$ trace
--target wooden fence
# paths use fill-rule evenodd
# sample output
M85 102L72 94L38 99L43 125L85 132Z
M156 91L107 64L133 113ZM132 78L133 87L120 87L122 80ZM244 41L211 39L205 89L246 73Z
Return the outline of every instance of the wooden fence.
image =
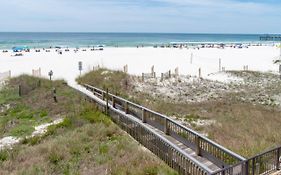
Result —
M8 72L4 72L0 73L0 82L8 79L11 78L11 71L6 71Z
M165 73L161 73L161 81L166 80L164 79L168 79L173 77L177 78L175 77L179 77L179 68L176 68L172 74L172 72L170 69L169 71Z
M134 124L127 124L129 133L133 133L133 137L134 137L172 167L182 174L212 174L212 172L203 164L197 161L179 149L179 150L172 146L173 144L168 142L166 139L159 136L149 136L151 142L146 142L141 140L144 136L137 130L147 130L147 128L139 129L142 124L146 123L156 128L179 141L188 147L194 149L198 155L206 158L221 168L229 167L247 159L227 149L194 131L159 113L153 111L137 104L131 102L102 90L86 84L83 86L92 92L97 97L101 100L108 102L104 104L105 109L109 109L109 113L114 113L125 122L129 116L134 116L129 120L140 121L142 123ZM197 173L191 172L189 169L193 169L199 172ZM169 152L167 149L171 151L171 155L163 154ZM155 140L156 147L147 144L153 144ZM107 105L105 104L110 104L112 108ZM163 148L160 148L162 144Z
M37 69L33 69L32 72L32 76L37 77L41 77L41 68Z

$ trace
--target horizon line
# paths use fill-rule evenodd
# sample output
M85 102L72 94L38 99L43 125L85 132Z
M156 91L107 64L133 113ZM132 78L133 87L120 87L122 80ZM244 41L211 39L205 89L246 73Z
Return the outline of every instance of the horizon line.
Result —
M10 31L12 32L4 31L0 31L0 33L67 33L74 33L87 34L91 33L102 34L201 34L205 35L203 34L224 35L281 35L281 33L223 33L209 32L211 33L204 32L200 33L192 32L185 32L187 33L181 32L87 32L69 31L55 31L57 32L51 31L53 32L47 31L42 31L38 32L34 31Z

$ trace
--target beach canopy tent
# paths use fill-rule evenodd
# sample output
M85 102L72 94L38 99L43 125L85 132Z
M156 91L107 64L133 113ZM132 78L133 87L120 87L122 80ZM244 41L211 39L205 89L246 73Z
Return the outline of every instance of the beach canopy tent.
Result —
M12 48L13 52L19 52L27 50L28 50L30 49L26 46L16 46L18 47L14 47Z

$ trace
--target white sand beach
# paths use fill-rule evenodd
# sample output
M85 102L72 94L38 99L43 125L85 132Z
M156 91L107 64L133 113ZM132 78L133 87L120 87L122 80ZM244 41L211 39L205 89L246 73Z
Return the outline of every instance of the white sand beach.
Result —
M0 52L0 72L5 72L10 70L13 77L22 74L32 74L32 69L37 69L41 68L41 75L44 77L48 77L48 73L51 69L54 72L53 79L65 79L70 84L75 84L75 78L79 76L78 63L81 60L83 64L83 74L93 69L93 66L98 66L114 69L122 70L124 65L128 65L128 73L136 75L140 75L144 72L149 73L154 64L156 75L159 76L163 73L169 70L173 71L177 66L179 69L179 74L198 76L199 68L201 68L203 78L209 78L213 80L218 80L223 81L225 76L208 76L208 75L219 71L219 59L221 59L221 66L228 70L243 70L243 66L248 66L249 70L269 72L279 72L279 66L273 64L273 60L277 58L280 53L280 49L275 46L250 46L252 47L242 49L232 48L219 49L215 48L190 49L168 48L151 48L147 47L143 48L106 48L102 51L90 51L90 49L86 49L86 51L79 50L76 54L72 48L69 52L62 51L62 55L58 54L53 48L50 52L43 51L41 48L41 52L36 52L32 49L29 53L23 52L23 56L10 56L14 54L11 50L7 53Z

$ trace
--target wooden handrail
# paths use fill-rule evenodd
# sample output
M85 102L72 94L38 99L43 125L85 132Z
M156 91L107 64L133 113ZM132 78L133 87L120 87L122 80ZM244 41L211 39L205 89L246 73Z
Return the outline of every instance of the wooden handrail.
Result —
M280 169L280 160L278 160L280 157L281 150L281 146L276 148L271 149L262 153L247 159L231 151L202 135L191 129L184 126L164 115L147 108L137 104L115 95L109 93L108 95L112 98L110 99L116 99L122 102L138 109L142 111L144 111L160 118L184 130L198 138L202 141L211 145L220 150L224 153L232 157L238 161L233 165L231 165L211 174L215 175L228 173L232 171L236 167L241 166L243 170L242 174L247 175L248 173L248 169L249 169L253 168L251 171L255 171L254 170L254 167L251 167L250 162L254 163L254 160L257 160L262 158L268 154L273 153L274 153L272 156L276 156L277 157L276 163L276 170ZM99 94L101 98L102 94L106 93L105 91L87 84L82 85L92 91L94 91ZM178 151L182 154L188 157L197 164L203 167L209 173L207 168L205 167L199 162L188 155L180 149L175 149ZM169 141L160 135L159 134L159 138L163 139L165 142L169 143ZM275 151L277 155L275 155L274 151ZM114 107L113 108L112 110L114 110ZM115 109L117 112L118 110ZM270 170L267 171L271 171L271 168ZM136 118L135 119L137 122Z
M212 174L213 171L208 168L207 166L200 162L190 155L185 152L176 145L152 129L146 126L145 125L145 124L138 120L133 116L129 114L127 114L123 111L121 111L115 108L111 105L109 105L109 109L119 115L125 116L130 120L136 123L153 135L164 143L170 146L174 151L174 153L178 153L183 156L189 161L192 166L192 168L196 169L196 175L208 175ZM100 100L96 100L97 104L98 104L104 107L105 105L106 107L106 102L101 99ZM93 98L79 90L78 91L82 94L83 94L92 99ZM107 94L110 96L112 95ZM99 91L102 92L104 91Z
M240 174L244 175L248 175L249 173L249 169L253 174L255 167L250 167L250 162L255 162L252 160L260 160L265 156L270 153L272 153L276 152L276 154L271 155L274 157L275 155L277 159L276 161L276 165L274 165L272 166L276 168L270 169L265 170L268 171L276 171L280 170L280 168L281 160L279 160L281 155L280 154L281 150L281 146L274 148L264 152L251 157L251 158L248 159L240 162L236 164L217 171L211 174L214 175L226 174L226 172L227 172L234 169L236 167L240 165L240 166L244 168L243 172ZM259 163L261 162L257 162L255 163Z
M145 110L145 111L160 117L161 118L166 120L171 123L176 125L177 127L181 128L186 131L192 134L200 139L200 140L205 142L211 145L220 150L231 157L237 160L236 163L242 161L246 160L247 159L243 157L226 148L211 140L195 131L182 125L170 118L164 115L147 108L140 105L136 104L121 97L109 93L109 96L113 97L116 99L140 109L141 110ZM100 91L101 94L105 92L105 91L87 84L84 84L83 86L89 89ZM209 150L204 150L207 151ZM210 154L212 154L211 152Z

